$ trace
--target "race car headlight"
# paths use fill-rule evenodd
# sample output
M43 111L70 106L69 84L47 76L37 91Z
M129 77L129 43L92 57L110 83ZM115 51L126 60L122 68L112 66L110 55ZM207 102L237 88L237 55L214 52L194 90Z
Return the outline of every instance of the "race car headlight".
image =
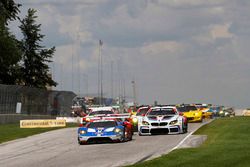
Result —
M86 134L86 131L84 130L80 130L79 133L82 134Z
M121 129L117 128L115 128L114 131L116 133L120 133L121 131Z
M110 132L114 131L115 128L113 127L109 128L108 128L104 131L106 132Z
M133 123L137 123L138 121L139 120L135 117L132 119Z
M172 122L171 120L170 125L173 125L177 123L179 121L175 120L173 121Z
M142 125L148 125L150 124L146 121L142 121Z

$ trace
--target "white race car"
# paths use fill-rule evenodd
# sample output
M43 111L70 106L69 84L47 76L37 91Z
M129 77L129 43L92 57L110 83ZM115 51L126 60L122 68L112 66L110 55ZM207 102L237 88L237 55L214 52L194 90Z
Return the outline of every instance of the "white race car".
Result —
M186 133L188 129L187 118L183 116L181 116L176 108L177 107L169 106L161 106L157 107L153 107L148 111L143 119L141 125L140 123L138 128L139 132L139 135L143 135L160 134L175 134Z

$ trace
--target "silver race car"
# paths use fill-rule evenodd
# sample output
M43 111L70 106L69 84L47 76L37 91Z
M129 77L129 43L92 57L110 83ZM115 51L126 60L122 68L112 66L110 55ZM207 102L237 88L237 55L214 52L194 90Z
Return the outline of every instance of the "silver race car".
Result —
M187 118L183 116L181 116L175 106L159 106L157 107L152 107L146 114L138 128L139 132L139 135L143 135L162 134L175 134L186 133L188 129Z

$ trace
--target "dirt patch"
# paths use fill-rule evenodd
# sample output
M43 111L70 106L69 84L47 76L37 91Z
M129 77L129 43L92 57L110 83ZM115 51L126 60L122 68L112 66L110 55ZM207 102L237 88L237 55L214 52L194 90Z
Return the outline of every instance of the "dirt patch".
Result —
M198 147L207 139L207 135L191 135L188 139L184 140L186 141L180 145L179 148L189 148Z

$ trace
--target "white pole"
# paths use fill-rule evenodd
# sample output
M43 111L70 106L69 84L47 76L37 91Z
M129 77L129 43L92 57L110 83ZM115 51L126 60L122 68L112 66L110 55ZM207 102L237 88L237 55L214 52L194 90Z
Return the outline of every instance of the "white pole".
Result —
M72 51L71 49L72 55L72 64L70 65L72 65L71 69L72 67L71 71L72 69L72 75L71 80L72 78L71 86L72 92L74 88L74 61L73 56L74 58L73 53L73 43L72 45L72 49L71 47Z
M100 63L101 67L100 65L101 75L101 105L103 105L103 65L101 51L102 47L101 49L102 45L102 41L100 39Z
M113 61L111 61L111 97L113 100L114 96L113 93L114 95L113 90Z

